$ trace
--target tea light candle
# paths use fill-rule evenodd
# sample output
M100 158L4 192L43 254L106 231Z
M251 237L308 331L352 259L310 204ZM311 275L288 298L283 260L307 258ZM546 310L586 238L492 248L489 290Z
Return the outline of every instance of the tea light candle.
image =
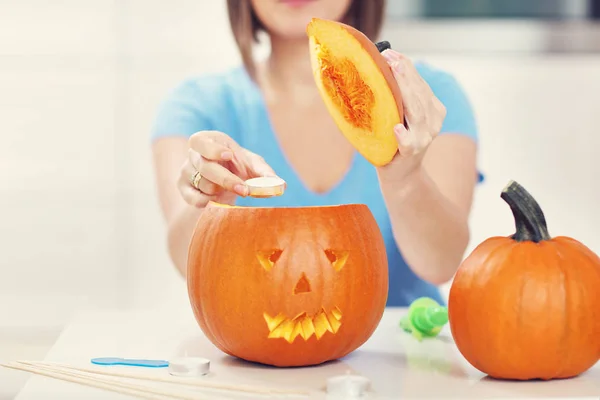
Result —
M264 198L278 196L282 195L284 193L286 186L286 182L282 179L278 177L272 176L262 177L252 178L245 181L249 191L248 194L249 196L259 198Z
M369 379L363 376L353 375L345 375L331 377L327 381L327 394L343 399L352 398L359 398L363 396L368 389L370 384Z
M209 373L210 366L210 362L208 359L196 357L184 357L178 358L169 361L169 373L174 376L195 377L205 375Z

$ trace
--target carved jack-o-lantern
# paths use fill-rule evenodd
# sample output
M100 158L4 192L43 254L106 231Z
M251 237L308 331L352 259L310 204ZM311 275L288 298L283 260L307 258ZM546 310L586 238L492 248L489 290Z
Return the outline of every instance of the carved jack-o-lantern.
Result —
M388 292L387 258L381 233L374 218L366 205L357 204L321 207L278 208L231 207L212 203L202 212L189 248L187 281L190 300L196 319L208 339L223 352L246 360L278 366L303 366L317 364L342 357L358 348L372 335L383 314Z

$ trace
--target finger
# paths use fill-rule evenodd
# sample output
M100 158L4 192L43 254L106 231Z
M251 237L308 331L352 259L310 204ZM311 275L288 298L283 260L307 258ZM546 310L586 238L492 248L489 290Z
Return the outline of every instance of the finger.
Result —
M412 125L416 125L422 123L425 117L425 108L420 94L411 80L402 69L400 62L395 62L391 64L391 68L397 83L401 91L403 108L406 120Z
M214 163L217 161L212 161L203 157L202 155L190 148L188 152L189 158L189 164L191 165L192 171L190 172L190 176L197 171L202 172L204 167L204 163ZM202 178L200 180L196 189L200 190L208 194L215 194L220 191L218 185L208 179L201 173Z
M412 62L407 59L404 63L403 68L406 68L408 80L408 84L411 88L410 92L416 94L419 100L417 108L412 109L408 109L409 118L423 122L426 120L429 121L430 129L433 138L435 137L442 127L446 114L446 109L442 102L437 97L427 82L421 76ZM425 137L424 140L431 140L432 138Z
M443 127L444 122L447 115L447 110L444 104L436 97L435 97L433 101L433 105L432 106L434 110L437 117L434 122L432 132L434 139L439 133Z
M192 148L188 148L188 163L191 167L192 169L191 173L194 173L195 171L199 171L203 162L202 157L197 151Z
M189 140L189 147L194 148L202 146L204 142L213 143L220 145L228 151L234 154L238 154L242 152L242 147L234 140L228 135L222 132L218 131L201 131L192 135ZM227 161L228 161L232 158L230 157Z
M233 157L233 151L224 144L217 142L212 138L207 136L197 136L196 138L190 140L190 149L192 149L206 159L216 161L230 161Z
M408 130L401 124L399 124L394 127L394 133L396 134L400 156L411 156L419 153L425 149L433 139L431 135L425 135L417 136L414 131Z
M206 206L210 200L215 200L215 196L210 196L199 191L190 185L188 185L181 188L181 194L185 201L189 204L195 207L202 208Z
M209 180L202 177L198 182L196 189L203 193L207 195L212 196L219 194L223 189L219 186L213 182L209 181Z
M198 133L198 135L206 138L211 139L215 142L219 143L233 150L241 150L241 147L235 140L225 133L220 131L216 131L212 130L213 131L203 131Z
M392 64L396 64L397 73L399 73L399 77L406 77L409 83L413 85L416 89L420 89L421 92L426 95L432 95L433 93L431 88L423 78L410 58L398 52L388 49L383 54L391 68Z
M191 161L188 159L183 166L181 170L180 176L178 181L178 185L182 187L185 186L191 186L193 185L192 181L197 171L197 170Z
M247 155L247 150L241 148L240 151L236 151L233 156L230 162L230 168L231 172L240 177L247 178L251 176L249 169L250 169L250 162Z
M253 177L270 176L278 176L275 172L270 166L264 159L264 158L256 154L246 150L247 154L247 159L249 164L250 170L253 176Z
M226 168L218 163L205 160L201 163L201 167L198 171L201 173L202 177L229 191L234 192L242 196L246 196L248 192L248 189L243 180L234 174Z
M188 161L185 165L182 170L181 182L179 183L186 186L190 186L194 189L203 193L210 196L213 196L221 192L222 189L214 183L206 179L200 174L199 181L198 179L195 187L193 180L198 170L192 163L193 162Z
M247 188L242 179L225 167L214 161L211 161L203 157L197 152L189 148L189 163L192 169L190 176L198 170L202 176L196 189L210 195L214 195L220 193L224 189L234 192L242 196L247 196Z
M196 171L193 165L189 161L183 166L178 182L178 187L183 198L188 204L198 207L203 207L207 204L211 197L206 194L202 193L193 187L190 181Z
M396 81L401 91L403 102L403 106L407 120L414 125L422 123L426 118L428 109L434 97L432 90L420 75L410 60L406 57L398 53L391 50L386 50L383 54L388 61Z
M391 67L397 82L401 90L403 107L406 120L411 124L416 126L424 122L426 115L426 101L423 93L409 76L402 71L400 64L394 63Z
M397 138L399 151L401 156L412 155L413 149L413 138L410 131L405 128L402 124L399 124L394 127L394 132Z

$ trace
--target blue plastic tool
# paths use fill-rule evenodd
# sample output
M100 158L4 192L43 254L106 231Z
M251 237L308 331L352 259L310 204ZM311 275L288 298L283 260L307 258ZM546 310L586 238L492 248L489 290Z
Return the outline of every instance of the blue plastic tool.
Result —
M128 359L112 357L107 357L105 358L95 358L91 360L92 363L98 365L115 365L134 366L138 367L161 368L168 367L170 362L163 360L155 360L133 359Z

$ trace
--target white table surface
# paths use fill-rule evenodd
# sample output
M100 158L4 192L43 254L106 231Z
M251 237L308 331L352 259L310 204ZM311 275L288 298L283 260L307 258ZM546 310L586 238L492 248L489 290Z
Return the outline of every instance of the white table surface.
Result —
M78 366L91 367L90 358L97 357L153 358L166 360L180 356L199 356L211 359L211 374L201 379L230 383L249 384L270 387L299 388L312 391L311 399L328 399L323 388L328 377L350 372L370 378L372 389L369 399L415 399L424 398L447 399L453 398L502 399L600 399L600 363L583 375L569 380L517 382L492 380L471 367L462 357L451 340L447 326L438 339L418 342L399 328L398 322L405 309L389 309L371 339L356 351L343 359L315 367L284 369L255 365L224 355L205 338L196 323L189 307L178 306L144 311L81 311L64 330L44 361L66 363ZM56 399L129 399L133 397L32 374L16 400ZM168 375L167 370L126 367L130 371ZM237 395L207 398L250 398Z

